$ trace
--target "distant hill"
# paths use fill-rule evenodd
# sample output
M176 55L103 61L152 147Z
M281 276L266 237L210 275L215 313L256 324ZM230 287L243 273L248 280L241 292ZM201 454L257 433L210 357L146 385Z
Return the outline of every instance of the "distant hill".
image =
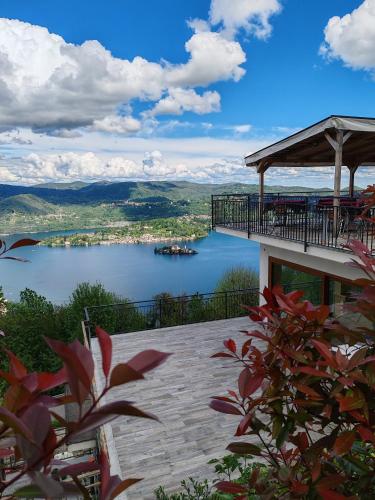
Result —
M170 182L154 182L137 182L101 183L84 184L81 188L77 183L67 184L61 184L55 183L36 186L20 186L0 184L0 200L13 196L27 194L36 196L50 203L59 204L93 204L132 200L151 199L159 197L173 201L207 201L211 194L230 193L248 193L257 192L258 188L256 184L200 184L182 181ZM289 187L274 186L266 188L266 192L307 191L313 190L296 186Z
M43 200L36 196L29 194L22 194L8 197L0 201L0 213L3 214L17 213L35 215L45 215L53 213L57 210L55 206Z
M80 189L89 185L90 184L85 182L79 181L74 181L76 182L66 183L52 183L54 182L48 183L37 184L33 186L37 188L54 189L60 189L58 190L64 189L75 190Z
M218 194L245 193L258 193L257 184L200 184L189 182L155 182L101 182L88 184L84 183L51 183L35 186L21 186L0 184L0 233L93 228L121 224L125 221L136 221L192 215L211 215L211 195ZM290 187L266 187L266 192L297 192L315 191L296 186Z

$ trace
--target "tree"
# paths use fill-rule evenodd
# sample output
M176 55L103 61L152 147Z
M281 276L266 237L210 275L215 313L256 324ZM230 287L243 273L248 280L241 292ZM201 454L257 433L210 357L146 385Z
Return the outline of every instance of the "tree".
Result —
M258 300L259 276L254 270L239 266L226 271L218 283L215 289L215 296L212 302L212 306L215 311L215 318L217 319L217 312L221 313L221 318L227 318L241 316L247 314L244 305L255 305Z
M2 287L0 285L0 316L4 316L6 314L7 310L7 301L4 296Z
M47 299L28 289L26 289L20 293L20 303L9 303L7 313L0 318L0 329L6 334L2 339L2 346L5 347L18 355L29 370L33 371L56 370L61 366L58 358L52 354L46 345L43 337L49 335L56 339L65 340L65 332L54 313L54 306ZM5 386L0 384L2 388Z
M217 284L215 289L215 293L221 293L221 292L250 289L259 287L259 277L257 273L253 270L242 266L238 266L232 268L225 272Z

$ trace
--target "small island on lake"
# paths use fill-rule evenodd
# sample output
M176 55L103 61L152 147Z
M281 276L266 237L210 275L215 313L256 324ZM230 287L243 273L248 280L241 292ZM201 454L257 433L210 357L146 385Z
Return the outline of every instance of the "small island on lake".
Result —
M124 227L113 227L96 230L91 233L77 233L69 235L57 236L53 236L42 240L39 244L44 246L53 247L80 247L96 245L125 244L156 243L165 242L169 242L174 244L178 241L191 241L207 236L209 231L209 220L207 216L181 216L183 217L157 219L148 221L136 222Z
M175 244L176 245L164 246L159 248L155 248L154 251L155 254L168 255L194 255L198 253L196 250L189 248L185 247L187 246L181 247Z

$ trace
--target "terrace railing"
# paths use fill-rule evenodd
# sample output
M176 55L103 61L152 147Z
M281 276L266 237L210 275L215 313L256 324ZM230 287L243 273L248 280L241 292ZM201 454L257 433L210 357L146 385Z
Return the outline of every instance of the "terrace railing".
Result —
M246 232L249 238L252 234L261 235L303 243L306 250L309 245L314 245L332 248L345 251L344 245L352 238L359 239L373 252L375 251L375 224L362 219L359 216L363 209L361 202L356 198L345 196L340 197L340 206L335 206L334 197L322 192L307 195L299 193L275 194L265 194L262 200L258 195L235 194L212 196L212 229L219 227L237 231ZM375 215L373 209L371 215Z
M154 300L85 307L84 312L84 323L86 336L88 340L95 336L95 329L97 325L107 330L110 334L125 333L204 322L240 317L248 314L243 305L257 305L259 300L259 288L246 289L222 292L188 295L184 295L177 297L162 297Z

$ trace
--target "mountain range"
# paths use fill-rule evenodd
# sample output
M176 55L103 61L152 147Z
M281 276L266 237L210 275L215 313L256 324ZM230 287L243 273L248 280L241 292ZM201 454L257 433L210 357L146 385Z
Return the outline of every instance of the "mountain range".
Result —
M116 183L100 182L88 184L83 182L76 182L68 184L58 183L51 183L27 186L0 184L0 213L13 212L42 214L54 212L54 205L72 205L133 202L156 204L185 202L190 203L208 202L211 194L234 193L252 193L257 192L258 188L256 184L200 184L182 181L170 182L155 182L120 182ZM312 191L298 186L290 187L273 186L266 189L270 192Z

